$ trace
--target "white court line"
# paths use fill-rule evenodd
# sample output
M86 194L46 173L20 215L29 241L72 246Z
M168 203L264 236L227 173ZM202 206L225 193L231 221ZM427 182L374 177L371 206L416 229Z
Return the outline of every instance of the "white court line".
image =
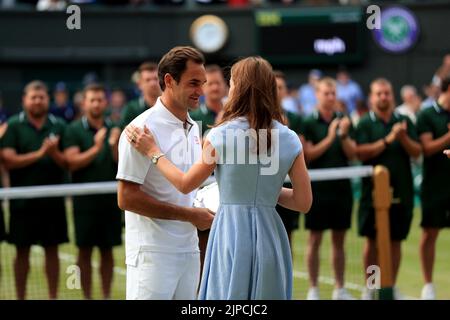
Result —
M335 282L333 278L330 277L320 276L319 275L318 282L332 286L334 286ZM353 283L347 282L345 284L345 288L358 291L361 292L364 290L364 286ZM308 274L305 272L298 271L294 271L294 277L299 279L308 280L309 278Z

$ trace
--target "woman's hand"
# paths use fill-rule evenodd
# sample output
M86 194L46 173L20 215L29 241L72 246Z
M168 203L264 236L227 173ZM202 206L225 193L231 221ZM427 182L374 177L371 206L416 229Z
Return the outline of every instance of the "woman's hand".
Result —
M146 156L150 158L154 155L161 153L159 148L154 137L146 126L142 129L130 124L125 128L125 132L128 140L131 145L141 153Z
M446 149L448 150L444 150L443 152L446 156L447 154L447 156L450 160L450 149Z

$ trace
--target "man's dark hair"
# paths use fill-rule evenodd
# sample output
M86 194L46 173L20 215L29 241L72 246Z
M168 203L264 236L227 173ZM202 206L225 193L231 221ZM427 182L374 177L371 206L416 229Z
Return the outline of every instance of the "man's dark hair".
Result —
M26 95L29 91L34 90L42 90L46 92L48 95L48 88L46 84L43 81L39 80L34 80L30 82L24 87L23 94Z
M274 72L273 70L275 78L286 80L285 75L282 71L278 70L274 70Z
M139 66L138 71L140 73L144 72L142 71L147 71L151 72L156 71L158 70L158 66L157 64L153 62L150 62L146 61L148 62L144 62Z
M165 89L164 77L166 74L170 74L174 80L178 83L181 77L186 68L187 62L190 60L198 64L205 64L205 59L203 54L196 49L192 47L186 46L179 46L175 47L163 56L159 63L158 68L158 75L161 89L164 91Z
M206 73L213 73L218 72L222 74L223 76L223 71L221 67L219 65L215 64L212 64L205 66L205 69Z
M105 93L105 97L106 95L106 89L104 85L97 83L93 83L84 87L82 94L84 99L86 96L87 92L92 91L96 92L101 91L104 93Z
M391 89L393 88L392 84L388 79L381 77L379 78L377 78L370 83L369 89L369 93L372 93L373 85L377 84L386 85L390 87Z
M450 77L447 77L443 79L441 83L441 92L445 92L447 91L450 84Z

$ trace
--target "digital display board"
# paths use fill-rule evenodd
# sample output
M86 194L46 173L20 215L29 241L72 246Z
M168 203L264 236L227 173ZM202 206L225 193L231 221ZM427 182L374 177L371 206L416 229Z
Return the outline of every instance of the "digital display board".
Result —
M367 33L362 8L331 8L327 8L298 8L274 10L258 10L255 14L258 53L274 63L283 64L311 64L315 63L348 64L362 62L364 57Z

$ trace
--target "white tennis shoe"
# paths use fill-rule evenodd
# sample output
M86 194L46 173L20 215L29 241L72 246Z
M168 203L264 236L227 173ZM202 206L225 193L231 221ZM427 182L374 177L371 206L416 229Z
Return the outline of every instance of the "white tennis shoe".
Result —
M332 299L335 300L355 300L355 298L344 288L335 288L333 291L332 295Z
M307 300L320 300L319 290L318 287L310 287L307 294Z
M365 288L364 289L361 296L361 300L374 300L375 298L375 294L376 290L375 289L371 289Z
M435 290L433 283L426 283L422 289L421 294L421 299L424 300L434 300L436 299L436 295Z

